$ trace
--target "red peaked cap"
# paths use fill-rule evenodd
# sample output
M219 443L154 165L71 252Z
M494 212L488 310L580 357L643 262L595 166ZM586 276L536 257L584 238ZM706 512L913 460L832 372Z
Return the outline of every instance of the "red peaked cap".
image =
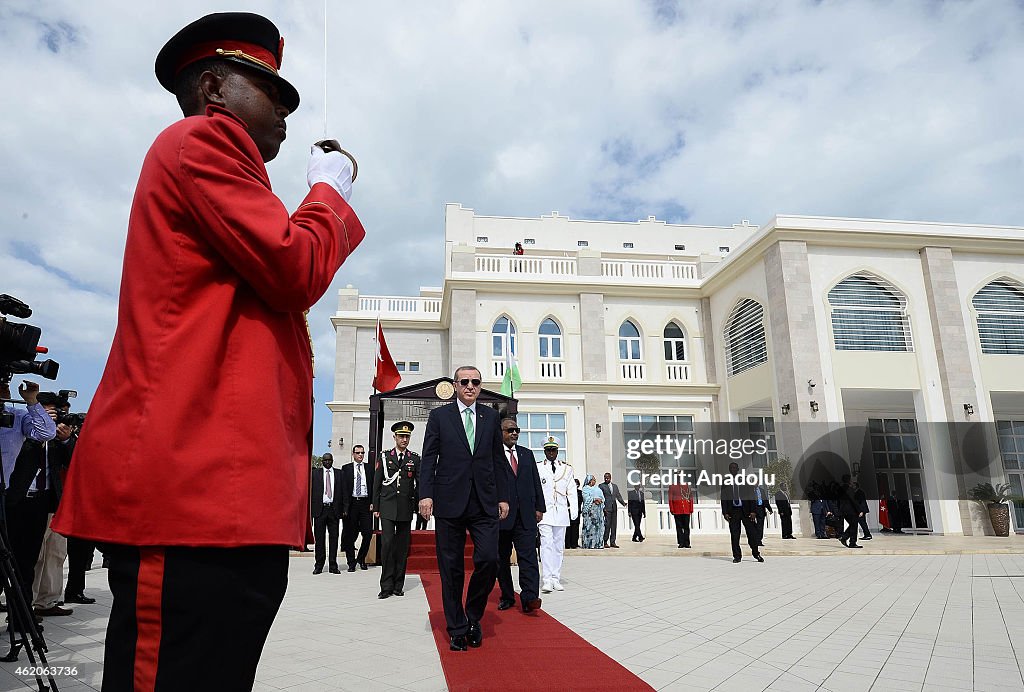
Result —
M156 59L155 70L158 81L164 88L173 93L175 77L188 65L205 58L221 58L268 75L278 88L282 104L293 113L299 105L298 91L278 74L282 62L284 42L277 27L269 20L257 14L236 12L210 14L189 24L172 37L160 51Z

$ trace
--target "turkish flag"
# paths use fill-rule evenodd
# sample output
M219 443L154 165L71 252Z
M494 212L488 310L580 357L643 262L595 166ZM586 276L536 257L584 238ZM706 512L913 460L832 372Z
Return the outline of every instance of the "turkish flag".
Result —
M377 346L376 357L376 370L373 382L373 388L379 392L391 391L397 387L401 380L401 376L386 344L379 318L377 319L376 342Z
M888 503L886 497L879 498L879 521L882 527L887 528L891 528L891 523L888 510Z

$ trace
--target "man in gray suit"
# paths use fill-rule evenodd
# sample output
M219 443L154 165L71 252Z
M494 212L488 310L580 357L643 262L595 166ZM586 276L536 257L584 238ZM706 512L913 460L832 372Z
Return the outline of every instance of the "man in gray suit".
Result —
M626 506L626 502L622 498L618 486L612 482L612 477L611 473L604 473L604 482L598 485L604 495L604 531L603 542L605 548L620 548L616 543L617 521L617 501L619 505Z

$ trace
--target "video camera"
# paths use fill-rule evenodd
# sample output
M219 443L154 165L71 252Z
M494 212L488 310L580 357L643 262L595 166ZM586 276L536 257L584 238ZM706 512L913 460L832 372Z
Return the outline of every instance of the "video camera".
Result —
M4 317L0 316L0 383L9 382L14 374L34 374L51 380L57 377L59 364L51 359L36 361L36 354L47 353L47 348L38 346L41 333L40 328L29 324L12 322ZM0 315L10 315L20 318L31 317L32 311L27 304L7 294L0 294Z

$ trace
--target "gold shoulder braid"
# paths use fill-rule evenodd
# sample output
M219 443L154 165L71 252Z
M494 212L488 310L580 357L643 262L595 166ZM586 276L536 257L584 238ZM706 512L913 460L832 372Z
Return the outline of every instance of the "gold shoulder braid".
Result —
M311 358L311 362L312 376L315 377L315 361L314 348L308 316L310 310L306 309L303 313L304 322L307 330L307 335L309 342Z

